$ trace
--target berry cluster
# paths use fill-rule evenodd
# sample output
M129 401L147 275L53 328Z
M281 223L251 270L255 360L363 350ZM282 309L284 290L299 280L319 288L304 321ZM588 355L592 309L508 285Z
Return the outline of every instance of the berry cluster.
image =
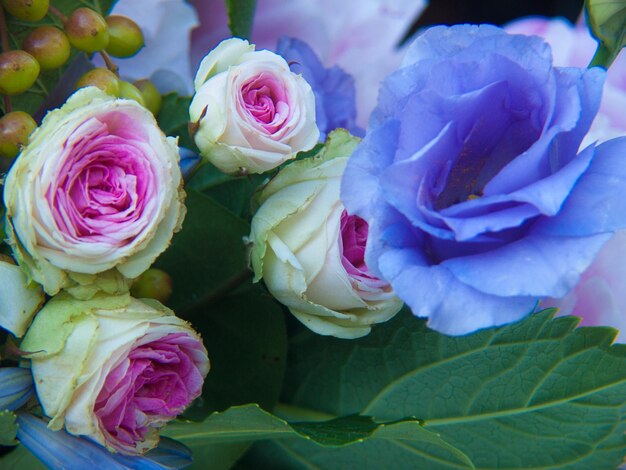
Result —
M110 57L125 58L137 54L144 44L143 33L136 23L127 17L116 15L104 17L93 9L82 7L76 9L67 16L52 5L49 0L0 0L0 26L2 30L2 52L0 56L0 94L5 96L5 114L0 119L0 155L13 159L27 142L30 134L37 126L33 118L23 111L11 111L10 97L27 91L35 84L41 72L58 69L66 64L71 56L72 48L88 54L98 53L102 55L107 68L95 68L81 77L75 87L96 86L115 96L135 100L157 114L161 104L161 95L150 81L142 80L133 84L119 79L116 66ZM34 24L21 43L21 49L11 50L6 25L5 13L24 22L38 22L48 16L62 23L62 29L50 24Z

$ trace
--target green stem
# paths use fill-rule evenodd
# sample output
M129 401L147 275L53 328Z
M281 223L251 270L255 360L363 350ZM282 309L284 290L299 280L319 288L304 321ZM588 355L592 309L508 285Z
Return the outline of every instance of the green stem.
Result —
M289 422L323 421L331 420L337 418L337 416L316 410L296 406L284 403L278 403L275 407L273 411L275 415Z

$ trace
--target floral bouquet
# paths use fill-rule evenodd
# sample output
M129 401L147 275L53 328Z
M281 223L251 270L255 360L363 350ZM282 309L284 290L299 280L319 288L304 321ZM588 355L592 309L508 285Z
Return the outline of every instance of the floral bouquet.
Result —
M626 1L588 0L579 24L533 17L504 25L434 26L403 34L427 6L419 1L196 0L0 0L0 64L2 185L0 273L0 468L169 469L187 468L382 469L619 468L626 454L626 349L619 328L626 328L626 62L617 56L626 42Z

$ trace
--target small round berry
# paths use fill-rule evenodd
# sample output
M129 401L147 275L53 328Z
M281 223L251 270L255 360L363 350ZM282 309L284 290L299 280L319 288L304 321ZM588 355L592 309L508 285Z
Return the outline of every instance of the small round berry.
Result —
M55 27L51 26L40 26L30 32L23 42L22 49L32 55L38 62L42 70L50 70L58 68L67 62L70 56L71 50L69 41L67 37L62 31Z
M144 40L142 31L136 23L128 17L119 15L110 15L105 19L108 25L109 37L109 43L105 50L114 57L124 58L133 56L138 53L144 44Z
M135 82L135 86L141 91L144 101L146 108L151 111L156 117L160 111L162 104L162 96L158 90L155 86L150 80L146 79L142 79Z
M134 281L130 291L131 295L136 298L154 298L162 303L166 303L172 292L172 280L170 276L162 270L154 268L150 268Z
M0 54L0 94L13 95L25 92L33 85L39 76L40 68L39 64L33 56L21 50L13 50Z
M120 81L119 94L117 95L121 98L133 100L137 102L143 106L145 106L145 102L142 94L140 90L135 86L133 84L126 81Z
M14 111L4 115L0 120L0 153L3 157L12 158L18 155L22 147L28 143L28 139L30 135L37 126L33 118L28 114L22 111Z
M109 40L109 35L107 23L102 16L92 9L82 7L75 10L70 16L65 24L65 31L72 46L79 50L89 53L100 51L107 47Z
M19 19L27 21L39 21L46 15L49 5L49 0L2 0L2 5L9 14Z
M108 94L117 97L120 91L120 81L116 75L108 69L102 68L94 68L82 76L76 83L76 89L89 86L94 86L99 88Z

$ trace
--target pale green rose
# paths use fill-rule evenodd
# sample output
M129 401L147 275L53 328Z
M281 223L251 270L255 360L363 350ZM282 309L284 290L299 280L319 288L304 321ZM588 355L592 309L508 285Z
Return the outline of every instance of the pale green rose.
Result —
M257 282L262 277L271 294L282 303L305 325L317 333L344 338L357 338L369 333L373 324L388 320L402 308L402 302L393 293L387 283L371 275L363 261L367 226L364 221L347 214L340 200L340 181L347 161L358 141L344 130L332 132L326 146L320 155L292 163L279 172L262 191L259 198L260 206L253 219L250 239L252 243L251 260Z
M32 318L43 303L45 299L43 292L37 284L28 282L22 270L16 265L6 261L0 260L0 326L18 337L23 336L31 322Z
M287 63L282 57L267 50L254 51L254 46L242 39L232 38L222 42L202 60L195 78L195 94L190 106L190 119L195 128L194 139L202 155L221 170L227 173L262 173L275 168L286 161L295 157L298 152L311 149L318 141L320 134L315 121L315 99L310 86L301 76L291 72Z
M174 232L179 230L185 213L183 183L178 163L178 150L175 138L166 138L151 113L134 101L113 98L93 87L79 90L59 109L49 112L13 165L5 181L6 233L16 259L29 278L41 284L48 295L54 295L62 289L68 289L78 298L88 298L98 291L114 294L127 292L129 281L144 272L167 247Z
M30 352L31 366L38 398L45 415L51 418L49 429L58 430L64 427L70 434L86 436L112 450L128 454L140 454L158 444L158 429L181 412L201 393L203 380L209 369L207 353L198 334L184 321L156 301L132 299L129 295L109 296L98 294L88 301L78 301L65 292L49 301L37 315L20 346L23 351Z

